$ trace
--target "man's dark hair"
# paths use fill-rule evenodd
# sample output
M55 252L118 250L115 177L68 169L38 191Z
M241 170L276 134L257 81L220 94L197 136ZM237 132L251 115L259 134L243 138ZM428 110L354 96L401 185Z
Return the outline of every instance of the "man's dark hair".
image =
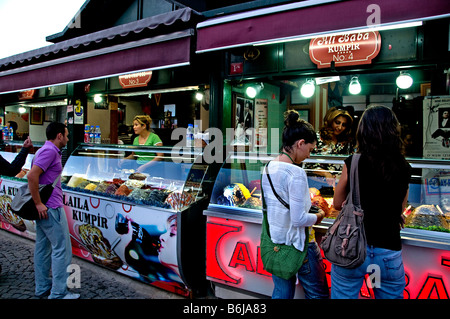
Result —
M65 134L65 130L66 126L62 123L56 122L52 122L47 126L46 130L46 134L47 140L55 140L59 132L60 133L64 136Z

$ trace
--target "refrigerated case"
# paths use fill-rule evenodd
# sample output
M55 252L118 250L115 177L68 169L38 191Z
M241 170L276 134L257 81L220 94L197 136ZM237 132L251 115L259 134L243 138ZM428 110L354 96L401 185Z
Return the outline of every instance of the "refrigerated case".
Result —
M254 296L266 298L272 295L273 285L270 274L263 269L259 248L262 216L261 205L260 177L264 165L279 154L235 153L230 154L218 173L208 208L204 213L207 217L207 262L206 275L214 284L216 296L226 298L236 298ZM448 298L450 257L450 162L443 160L415 159L407 159L413 168L407 207L405 211L406 219L406 226L401 232L407 285L404 294L406 298ZM315 155L305 161L303 166L307 173L310 187L311 198L323 199L329 204L331 215L314 228L317 242L332 223L339 212L332 207L334 188L338 181L346 156L327 156ZM361 298L373 298L373 293L366 283L361 289ZM295 298L304 297L302 288L298 284ZM324 259L329 283L330 263Z
M70 156L63 170L62 178L65 208L68 219L74 254L80 257L159 287L185 296L200 293L206 288L205 269L205 218L202 212L207 206L212 188L214 175L214 165L203 164L201 149L110 145L81 144Z

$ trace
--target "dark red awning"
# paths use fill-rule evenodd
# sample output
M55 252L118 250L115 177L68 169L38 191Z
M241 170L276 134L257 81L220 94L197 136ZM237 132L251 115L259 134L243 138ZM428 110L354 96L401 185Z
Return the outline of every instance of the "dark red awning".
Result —
M355 0L351 1L333 0L310 0L242 13L209 20L198 24L197 53L247 45L261 44L273 41L294 39L303 36L312 36L330 32L350 30L366 27L368 19L373 12L373 5L379 6L380 25L388 25L394 23L415 21L450 17L450 0L376 0Z
M140 71L188 65L190 60L192 30L137 41L130 44L124 44L79 54L23 67L0 72L0 93L5 93L80 81L111 76Z
M192 37L194 33L193 25L198 21L198 14L187 8L177 10L84 35L41 48L5 58L0 59L0 94L5 93L55 85L148 70L180 66L189 64L190 58Z

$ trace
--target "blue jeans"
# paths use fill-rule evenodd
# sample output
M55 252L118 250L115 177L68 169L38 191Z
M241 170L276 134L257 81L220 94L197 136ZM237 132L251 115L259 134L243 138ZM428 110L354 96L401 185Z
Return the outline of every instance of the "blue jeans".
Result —
M397 251L369 246L367 246L367 257L362 265L353 269L349 269L334 265L332 265L331 272L331 299L357 299L361 288L364 282L365 275L369 274L374 287L373 291L376 299L403 299L403 293L405 286L405 275L401 251Z
M320 255L320 250L316 242L310 242L308 246L307 256L305 258L305 262L299 270L297 274L299 280L304 290L306 299L329 299L329 292L321 254ZM274 284L274 288L272 296L272 299L293 299L295 294L295 290L296 276L294 276L288 280L272 275L272 277Z
M72 254L71 244L67 220L63 207L55 209L47 208L48 219L36 220L36 237L34 257L35 283L35 292L36 296L41 296L50 291L49 299L59 299L64 297L67 293L67 280L68 276L67 267L71 264ZM50 277L50 268L52 275Z

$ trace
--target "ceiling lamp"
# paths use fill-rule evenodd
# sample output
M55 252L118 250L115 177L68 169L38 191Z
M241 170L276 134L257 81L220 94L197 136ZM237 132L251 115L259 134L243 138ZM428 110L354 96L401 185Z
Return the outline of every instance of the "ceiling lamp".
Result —
M309 79L304 83L302 85L300 91L301 95L306 98L309 98L314 95L315 89L315 83L313 79Z
M349 91L352 95L356 95L360 93L361 91L361 86L360 84L357 76L353 76L355 77L352 77L349 86Z
M406 89L410 88L413 83L413 80L411 76L408 72L401 71L399 76L397 77L396 82L398 88L402 89Z

